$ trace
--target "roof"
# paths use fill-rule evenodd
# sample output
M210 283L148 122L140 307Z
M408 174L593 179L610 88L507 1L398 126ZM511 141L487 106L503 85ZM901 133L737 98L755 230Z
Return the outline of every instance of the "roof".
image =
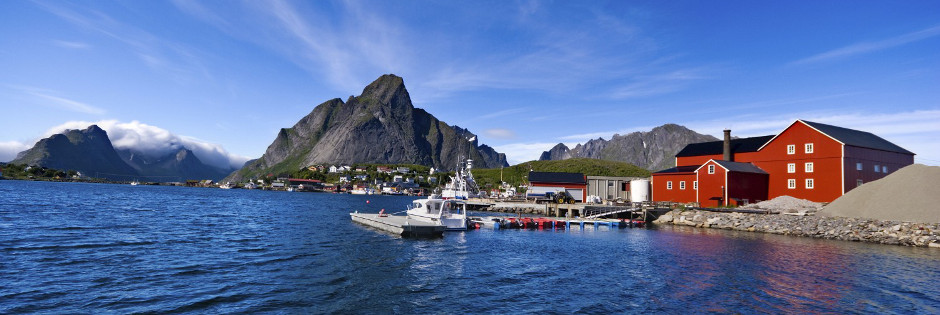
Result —
M884 151L895 152L914 155L914 153L907 150L872 133L808 121L802 120L798 120L809 126L831 137L844 144L859 147L875 149Z
M652 174L657 174L678 173L692 173L700 166L678 166L680 167L675 167L655 172Z
M320 183L323 182L319 180L307 179L303 179L289 178L288 181L293 182L305 182L316 183Z
M754 173L761 174L768 174L768 173L751 163L734 162L721 160L715 160L713 159L708 162L714 162L724 168L730 172ZM709 163L707 162L698 168L703 167Z
M558 183L581 184L586 184L585 176L581 173L546 172L529 172L529 177L528 175L529 182Z
M720 155L724 153L723 140L688 144L674 156L679 157L698 156L707 155ZM733 153L755 152L774 137L774 135L734 139L730 140L732 154Z

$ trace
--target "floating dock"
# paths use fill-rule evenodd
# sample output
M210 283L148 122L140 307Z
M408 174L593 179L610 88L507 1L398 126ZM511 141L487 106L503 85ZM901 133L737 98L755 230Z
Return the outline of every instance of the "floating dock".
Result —
M411 219L406 216L396 216L367 213L350 213L351 218L355 222L389 232L402 236L425 237L438 237L442 236L445 230L445 226L439 223L433 223Z

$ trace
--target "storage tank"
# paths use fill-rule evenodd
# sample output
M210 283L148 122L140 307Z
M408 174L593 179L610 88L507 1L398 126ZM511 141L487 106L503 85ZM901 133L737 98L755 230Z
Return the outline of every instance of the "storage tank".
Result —
M641 202L650 201L650 181L645 179L639 179L635 180L630 180L630 192L631 202Z

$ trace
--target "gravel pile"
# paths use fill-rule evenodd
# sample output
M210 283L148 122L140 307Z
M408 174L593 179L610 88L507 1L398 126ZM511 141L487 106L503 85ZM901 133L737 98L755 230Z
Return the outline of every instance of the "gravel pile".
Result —
M819 203L784 195L773 199L747 205L741 208L750 209L757 209L770 210L771 212L786 213L795 213L800 212L804 213L809 212L814 212L822 208L822 204Z
M881 179L867 183L850 191L834 201L820 211L820 215L854 218L860 218L927 223L940 223L940 175L940 167L915 164L903 168Z

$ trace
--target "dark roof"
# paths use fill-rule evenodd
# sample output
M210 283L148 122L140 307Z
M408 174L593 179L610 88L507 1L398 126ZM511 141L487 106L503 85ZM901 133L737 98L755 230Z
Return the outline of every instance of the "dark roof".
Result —
M574 173L552 172L530 172L528 178L530 182L555 183L585 184L586 184L585 176L581 173Z
M819 123L802 120L800 121L839 141L846 145L881 150L885 151L902 153L914 155L914 153L909 151L886 140L871 133Z
M716 141L688 144L674 156L678 157L696 156L709 155L719 155L723 154L723 140L721 141ZM744 138L733 139L730 141L732 154L733 153L755 152L775 136L773 135Z
M691 173L695 171L699 166L697 165L693 165L695 166L683 166L675 167L663 170L653 173L654 174L678 173Z
M714 160L715 162L731 172L757 173L760 174L769 174L753 164L749 163L734 162L721 160Z

